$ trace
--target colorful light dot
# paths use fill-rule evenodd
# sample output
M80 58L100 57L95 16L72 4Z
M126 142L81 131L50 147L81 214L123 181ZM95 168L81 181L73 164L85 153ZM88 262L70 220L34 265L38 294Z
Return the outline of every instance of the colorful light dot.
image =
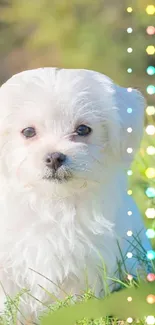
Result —
M132 300L132 297L128 297L127 300L129 302L133 301Z
M155 12L155 6L153 5L149 5L146 7L146 11L148 15L153 15Z
M148 125L146 128L146 133L149 135L154 135L155 133L155 129L154 125Z
M130 216L132 215L132 211L129 210L128 213L129 217Z
M153 316L147 316L146 319L146 323L149 325L154 325L155 323L155 317Z
M131 176L133 174L132 170L128 170L127 173L128 176Z
M133 277L132 275L128 274L127 277L128 280L131 281L132 281Z
M128 108L127 111L127 113L130 113L128 114L132 113L132 108Z
M132 128L130 126L127 130L128 133L131 133L132 132Z
M153 45L149 45L146 49L146 51L148 54L149 55L153 55L155 52L155 47Z
M151 95L155 94L155 86L151 85L149 85L146 89L147 93Z
M145 192L148 197L150 198L154 198L155 196L155 189L151 187L147 188L146 192Z
M130 230L128 231L127 232L127 236L131 237L133 234L134 233Z
M128 87L127 90L128 92L132 92L132 88L130 87Z
M147 296L146 301L150 304L154 304L155 302L155 295L150 294L150 295Z
M128 252L126 256L129 258L132 258L133 254L130 252Z
M147 258L150 260L154 260L155 258L155 251L151 250L150 249L147 253Z
M128 29L127 27L127 32L130 33L134 32L133 31L133 30L130 26Z
M129 153L129 154L133 152L133 149L131 148L127 148L127 153Z
M146 150L147 154L150 155L154 155L155 153L155 147L151 146L148 146Z
M134 320L130 317L128 317L127 320L128 323L132 323L133 321Z
M128 13L131 13L133 11L132 7L128 7L127 10Z
M147 276L147 280L150 282L151 282L155 281L155 274L151 273L150 272Z
M130 46L127 50L128 53L132 53L133 51L133 50Z
M146 113L150 116L154 114L155 114L155 107L153 106L148 106L146 109Z
M147 74L152 76L153 75L155 74L155 67L153 66L148 66L146 70Z
M147 229L146 234L147 237L150 238L150 239L155 237L155 231L152 229Z
M146 217L150 219L154 219L155 217L155 209L153 208L148 208L145 212Z
M130 68L128 68L127 71L128 73L132 73L132 69Z
M148 176L146 177L150 179L155 177L155 169L153 168L147 168L145 172L145 175Z
M150 35L151 35L155 34L155 27L153 26L148 26L146 30L147 34Z
M127 193L128 195L132 195L132 190L128 190Z

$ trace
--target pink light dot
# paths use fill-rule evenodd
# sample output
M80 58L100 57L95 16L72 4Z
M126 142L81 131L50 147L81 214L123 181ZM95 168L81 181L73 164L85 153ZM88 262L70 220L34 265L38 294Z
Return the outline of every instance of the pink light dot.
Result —
M155 281L155 274L151 273L150 272L147 276L147 280L150 282L151 282Z

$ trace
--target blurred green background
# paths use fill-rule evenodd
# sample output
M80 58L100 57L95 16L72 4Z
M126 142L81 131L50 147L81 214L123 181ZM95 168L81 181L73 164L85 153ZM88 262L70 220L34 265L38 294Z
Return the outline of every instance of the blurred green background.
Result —
M146 51L147 46L151 45L155 46L154 38L155 34L151 36L146 33L146 27L155 25L155 15L148 15L145 10L148 5L155 5L155 0L120 0L0 0L0 84L6 80L13 74L23 70L35 68L42 66L54 66L70 68L83 68L96 70L108 75L116 82L127 87L136 87L140 89L146 98L149 106L155 105L155 95L148 95L146 89L147 86L155 83L155 75L150 76L145 72L148 66L155 66L155 54L148 55ZM143 215L148 227L153 227L153 219L147 219L145 216L145 209L155 207L155 198L148 198L144 191L149 187L155 187L155 175L150 179L146 177L145 172L148 167L155 168L155 162L154 155L147 155L146 148L150 145L155 145L155 135L149 136L144 129L144 139L139 152L133 165L133 174L129 177L130 187L133 191L133 195ZM155 120L154 115L150 116L146 115L145 122L145 127L149 124L155 124ZM127 52L127 47L132 47L134 52L130 53ZM133 9L132 13L128 13L126 9L131 6ZM133 33L126 33L129 27L133 28ZM133 69L132 73L127 72L128 67Z

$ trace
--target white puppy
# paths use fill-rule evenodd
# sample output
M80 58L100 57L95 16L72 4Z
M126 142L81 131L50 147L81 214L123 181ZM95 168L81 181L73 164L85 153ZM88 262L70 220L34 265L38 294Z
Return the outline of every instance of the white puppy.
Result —
M11 297L23 288L28 288L33 296L45 303L51 302L50 298L43 288L60 298L66 293L80 293L88 286L94 288L98 296L103 290L104 264L106 265L108 277L113 275L117 269L117 260L121 259L116 240L120 240L120 247L125 255L128 251L129 241L134 239L127 236L127 232L135 234L143 228L143 224L133 200L127 193L127 171L141 140L143 128L144 100L140 93L135 90L129 92L124 88L117 86L107 77L97 72L84 70L71 70L52 68L47 68L22 72L9 79L0 89L0 211L0 279L4 289ZM22 310L26 313L37 314L44 307L26 293L23 297ZM0 306L2 310L5 297L4 291L1 287ZM147 240L143 229L141 237L145 248L147 249ZM133 257L126 262L131 269L135 261ZM132 153L127 153L127 148L132 148ZM127 128L132 128L132 132L127 132ZM132 113L126 112L129 107ZM129 252L134 249L131 245Z

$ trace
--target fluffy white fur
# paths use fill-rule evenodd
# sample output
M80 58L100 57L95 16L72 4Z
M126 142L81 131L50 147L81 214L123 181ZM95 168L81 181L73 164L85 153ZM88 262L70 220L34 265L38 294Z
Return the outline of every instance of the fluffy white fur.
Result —
M0 279L6 292L12 296L22 288L29 288L32 295L45 303L52 302L41 286L59 297L63 297L66 293L79 293L86 288L87 282L89 286L94 287L98 296L104 290L102 279L103 271L101 267L105 263L108 275L113 275L117 268L116 258L120 258L117 243L118 238L124 254L129 246L127 240L133 239L127 236L127 231L132 230L134 234L143 228L141 218L132 198L127 195L127 171L141 140L143 127L144 99L138 91L134 90L130 93L124 88L117 86L107 77L97 72L84 70L71 70L52 68L45 68L19 73L8 80L0 89L0 219ZM67 156L67 160L64 166L59 171L60 182L44 179L51 171L45 166L44 157L49 152L61 152ZM25 294L22 301L22 310L26 315L32 314L37 315L44 307L34 299ZM75 128L81 124L86 124L92 128L92 133L86 137L75 136ZM35 126L38 135L31 139L26 139L21 135L21 130L30 126ZM0 289L0 306L2 310L5 298L4 289ZM146 249L148 244L143 229L141 237ZM126 261L130 269L136 261L132 258ZM133 154L127 154L127 147L133 148ZM133 109L132 115L127 113L128 106ZM128 127L134 128L132 133L127 132ZM128 210L133 211L131 216L127 215Z

